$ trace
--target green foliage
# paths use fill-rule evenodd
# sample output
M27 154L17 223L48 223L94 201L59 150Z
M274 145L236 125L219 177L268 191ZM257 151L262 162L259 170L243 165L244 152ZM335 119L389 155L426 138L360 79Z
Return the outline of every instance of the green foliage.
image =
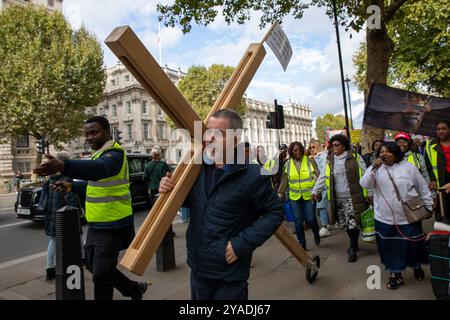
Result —
M337 130L341 130L346 126L345 123L345 117L342 115L338 115L326 114L322 117L317 117L316 122L316 133L320 143L324 143L326 138L326 130L329 129Z
M450 20L450 10L444 10L450 7L450 0L437 1L431 0L424 0L403 6L397 13L388 27L388 32L395 45L393 53L391 57L387 82L390 85L413 91L435 94L448 97L450 93L450 56L450 30L447 25ZM356 69L355 79L359 90L363 91L367 66L367 59L366 44L364 41L353 58Z
M208 69L203 66L193 66L189 68L184 78L179 82L178 87L181 93L197 113L202 120L204 120L208 114L235 69L230 66L216 64L212 64ZM242 117L246 112L246 105L243 99L236 110ZM166 117L166 120L172 128L174 127L174 123Z
M85 117L85 107L96 105L100 100L103 90L106 76L103 67L103 56L99 43L85 28L73 32L61 13L49 13L45 10L30 6L24 7L12 6L0 13L0 84L0 131L3 138L12 139L16 136L27 132L38 139L44 137L57 148L81 134Z
M399 83L404 89L418 91L450 97L450 30L449 26L450 16L450 0L423 0L402 7L388 28L389 35L394 42L395 46L390 66L390 75L393 83Z
M262 12L260 27L263 28L268 24L278 21L280 24L285 16L290 15L297 19L301 19L305 10L311 6L326 7L326 13L332 18L332 0L236 0L232 1L222 0L191 1L181 0L175 0L172 5L166 5L158 4L157 9L160 13L160 20L164 20L166 26L174 26L177 24L181 25L183 32L188 33L191 29L193 23L195 23L206 26L215 20L220 10L227 24L234 22L242 24L251 19L251 10ZM340 23L348 29L359 31L364 24L366 17L364 2L360 1L336 0L339 19Z

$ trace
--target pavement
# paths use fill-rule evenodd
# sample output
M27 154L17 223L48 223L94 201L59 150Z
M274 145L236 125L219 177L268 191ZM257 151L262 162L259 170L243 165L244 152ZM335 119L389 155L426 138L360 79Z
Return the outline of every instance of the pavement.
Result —
M306 281L304 268L300 264L275 237L271 237L266 243L255 251L249 282L249 299L254 300L410 300L434 300L430 279L429 267L425 266L425 279L420 282L414 279L412 269L404 272L405 285L396 290L388 290L384 286L388 276L379 261L376 245L360 242L360 249L357 263L348 263L346 251L348 244L348 238L345 231L333 230L331 236L323 238L319 248L314 245L311 230L307 230L306 233L309 256L319 255L321 260L320 272L315 282L310 284ZM55 280L45 281L46 252L43 252L11 261L0 263L0 300L55 300ZM190 270L186 263L185 232L188 224L173 223L176 260L176 268L165 272L156 272L156 259L153 259L142 278L119 267L129 277L138 281L149 281L153 283L144 295L144 300L190 300L189 277ZM93 289L90 272L84 270L86 299L93 300ZM123 297L115 289L114 300L128 300ZM432 221L426 221L425 231L431 231ZM368 283L372 285L373 290L368 288ZM293 230L292 223L288 226Z
M9 208L13 207L17 197L17 195L14 191L14 193L2 194L0 194L0 209Z

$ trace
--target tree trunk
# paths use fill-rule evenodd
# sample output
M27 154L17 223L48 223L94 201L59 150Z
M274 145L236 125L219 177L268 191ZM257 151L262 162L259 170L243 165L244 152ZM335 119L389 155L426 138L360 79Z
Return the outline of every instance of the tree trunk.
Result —
M394 45L387 33L385 26L383 24L380 29L367 29L367 73L364 93L367 106L369 90L372 82L383 84L387 84L387 77L390 57L393 51ZM378 128L363 124L362 137L362 145L364 152L371 152L371 146L374 140L379 139L383 139L384 135L384 129Z

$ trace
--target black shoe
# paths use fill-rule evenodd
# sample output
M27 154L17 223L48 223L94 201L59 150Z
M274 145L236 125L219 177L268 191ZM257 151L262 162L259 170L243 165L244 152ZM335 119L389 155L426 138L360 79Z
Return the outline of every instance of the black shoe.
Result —
M46 271L46 279L47 281L51 280L55 278L55 267L51 268L47 268Z
M357 261L356 249L352 248L349 248L348 251L348 262L352 263Z
M315 236L314 234L314 241L317 247L318 245L319 247L321 240L319 233L318 232Z
M140 282L138 283L137 284L138 288L137 289L138 292L135 294L131 296L131 300L141 300L143 299L143 295L146 291L148 287L148 283L144 282Z
M420 269L414 269L414 276L416 280L421 281L423 280L425 275L424 276L424 272L422 268L418 268Z

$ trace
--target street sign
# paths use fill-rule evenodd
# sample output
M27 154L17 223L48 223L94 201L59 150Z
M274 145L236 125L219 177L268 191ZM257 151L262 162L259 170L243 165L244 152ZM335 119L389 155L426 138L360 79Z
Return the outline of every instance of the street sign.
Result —
M269 46L283 67L284 71L286 71L288 65L293 53L292 48L288 39L286 35L278 23L275 23L270 30L266 37L265 41Z
M361 143L361 129L354 129L356 130L351 130L351 140L352 144Z

